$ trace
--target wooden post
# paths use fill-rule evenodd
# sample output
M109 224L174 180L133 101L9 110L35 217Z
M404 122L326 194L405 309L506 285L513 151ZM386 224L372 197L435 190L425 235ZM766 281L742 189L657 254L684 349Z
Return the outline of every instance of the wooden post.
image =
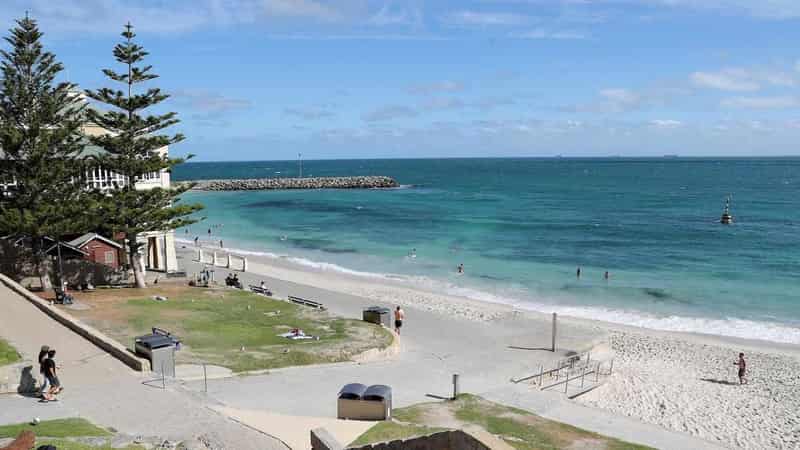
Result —
M614 359L612 358L610 363L609 374L610 376L613 373L613 369Z
M452 378L453 386L453 395L452 400L456 400L459 394L459 375L457 374L453 374Z
M551 351L554 352L556 351L556 342L557 320L557 313L553 313L552 318L552 337L551 335L552 340Z
M601 363L599 362L598 361L597 366L595 373L596 377L595 381L596 383L599 382L599 375Z
M203 364L204 380L204 392L207 393L207 377L206 364Z

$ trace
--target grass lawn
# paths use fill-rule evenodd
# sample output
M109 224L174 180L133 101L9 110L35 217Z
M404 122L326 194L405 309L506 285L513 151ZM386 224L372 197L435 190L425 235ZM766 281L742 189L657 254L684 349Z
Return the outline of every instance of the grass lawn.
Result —
M395 439L401 439L428 434L448 428L457 429L472 426L478 426L498 437L517 450L530 450L584 448L616 450L653 450L648 447L629 443L590 432L568 425L542 418L529 412L497 404L469 394L462 394L456 401L448 402L425 403L395 410L393 421L378 424L357 439L350 445L361 445Z
M0 366L14 363L20 360L20 356L17 352L12 346L2 339L0 339Z
M174 284L163 283L157 287L145 289L118 289L79 294L79 301L92 308L70 312L130 347L135 337L150 332L151 326L166 329L179 337L184 345L177 355L178 363L207 363L226 367L236 372L321 363L348 361L355 355L372 348L384 348L392 342L391 334L381 327L358 320L338 318L319 311L235 289L223 288L197 288ZM278 336L294 328L300 328L308 335L319 336L320 340L292 340ZM151 299L157 294L169 299L162 302Z
M0 425L0 438L16 438L21 431L30 430L36 434L36 447L44 445L52 445L61 450L112 450L110 445L94 446L64 438L97 437L110 437L114 434L105 429L96 426L84 419L75 418L62 419L43 421L37 425L26 424ZM128 446L120 450L145 450L139 446Z

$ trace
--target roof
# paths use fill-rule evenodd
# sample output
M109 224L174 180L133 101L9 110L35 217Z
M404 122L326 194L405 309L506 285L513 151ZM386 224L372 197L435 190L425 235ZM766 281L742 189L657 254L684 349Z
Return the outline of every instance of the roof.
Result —
M99 240L118 249L122 249L122 245L114 241L104 237L96 233L87 233L77 238L67 242L67 244L71 245L78 248L82 247L89 242L93 240Z
M78 254L86 256L89 253L75 246L65 242L58 242L45 250L45 253L54 256L59 253L59 247Z

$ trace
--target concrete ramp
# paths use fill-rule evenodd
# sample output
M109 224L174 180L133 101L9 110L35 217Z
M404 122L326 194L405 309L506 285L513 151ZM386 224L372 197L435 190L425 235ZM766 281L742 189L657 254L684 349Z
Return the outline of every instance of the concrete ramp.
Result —
M335 418L319 417L295 416L279 414L264 411L244 410L221 406L209 407L230 418L247 426L279 439L285 443L288 447L294 450L311 449L310 437L311 429L324 428L338 441L346 446L378 422L340 420Z

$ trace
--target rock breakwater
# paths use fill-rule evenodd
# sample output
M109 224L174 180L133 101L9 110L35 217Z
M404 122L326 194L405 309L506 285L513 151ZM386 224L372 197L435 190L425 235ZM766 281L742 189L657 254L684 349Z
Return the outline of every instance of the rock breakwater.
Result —
M194 181L193 190L208 191L228 191L261 190L313 189L358 189L381 188L393 188L401 186L393 178L384 176L351 176L349 177L324 177L302 178L271 178L249 179L230 179L202 180Z

